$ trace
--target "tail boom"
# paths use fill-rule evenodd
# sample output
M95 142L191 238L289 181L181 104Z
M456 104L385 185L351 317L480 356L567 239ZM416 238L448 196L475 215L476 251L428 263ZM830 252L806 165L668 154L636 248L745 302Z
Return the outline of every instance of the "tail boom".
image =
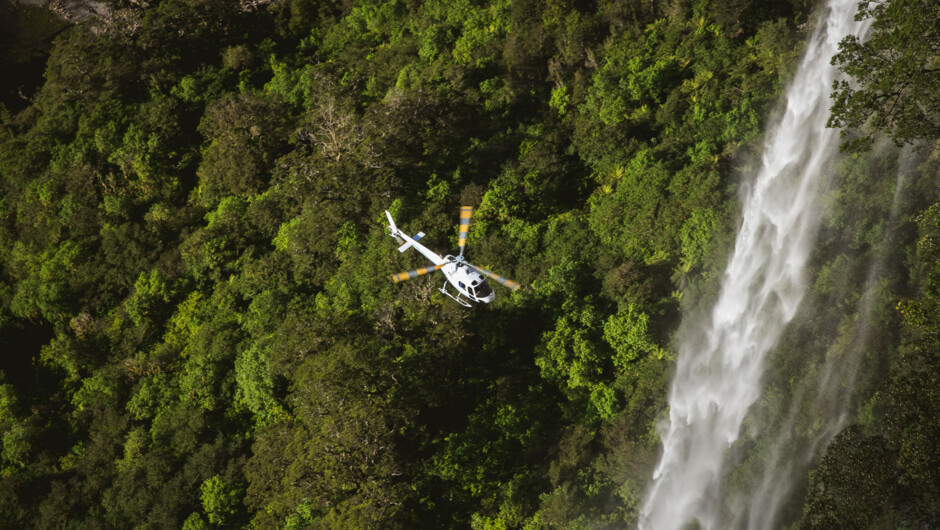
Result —
M413 248L423 255L430 261L436 265L442 265L447 263L442 257L419 243L417 242L425 236L424 232L419 232L413 237L408 235L397 227L389 211L385 210L385 214L389 222L388 229L391 236L395 238L402 245L398 248L399 252L405 252L408 248Z

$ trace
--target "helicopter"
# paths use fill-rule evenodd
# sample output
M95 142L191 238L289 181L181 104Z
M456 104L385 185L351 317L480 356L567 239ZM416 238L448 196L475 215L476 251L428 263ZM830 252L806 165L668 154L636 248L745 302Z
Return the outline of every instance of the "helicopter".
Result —
M473 207L461 206L460 213L459 252L457 256L449 255L441 256L417 242L426 235L421 231L412 237L398 229L389 211L385 211L389 223L388 227L389 235L395 238L401 245L397 250L402 253L413 247L435 265L432 266L391 275L392 280L396 283L440 270L444 273L446 280L439 291L465 307L472 307L471 302L490 303L495 299L495 294L484 276L488 277L514 291L519 289L519 284L511 280L499 276L488 270L468 263L463 256ZM448 282L457 290L456 296L447 290Z

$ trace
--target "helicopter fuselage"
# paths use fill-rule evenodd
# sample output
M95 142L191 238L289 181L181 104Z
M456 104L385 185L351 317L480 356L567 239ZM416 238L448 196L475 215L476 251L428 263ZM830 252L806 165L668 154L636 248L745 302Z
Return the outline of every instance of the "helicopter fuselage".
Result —
M464 262L462 257L449 255L444 258L448 262L441 270L449 282L463 295L472 301L486 303L492 302L495 298L495 294L487 282L484 276Z

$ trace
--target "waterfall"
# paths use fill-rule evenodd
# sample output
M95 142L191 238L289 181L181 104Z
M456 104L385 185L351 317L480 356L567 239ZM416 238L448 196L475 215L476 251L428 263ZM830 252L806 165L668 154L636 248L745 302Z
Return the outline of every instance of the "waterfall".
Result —
M838 70L829 64L843 36L863 33L865 24L853 21L858 0L831 0L827 9L821 8L804 56L786 96L786 109L778 122L767 131L760 171L743 192L742 221L715 306L704 322L685 320L680 328L677 367L669 395L669 419L659 427L664 449L640 514L639 527L657 530L680 528L695 521L702 528L719 528L722 482L725 475L724 457L728 448L737 440L745 414L760 395L765 357L777 341L785 325L793 318L807 288L804 269L821 220L817 196L827 179L838 142L838 132L825 128L829 112L829 94Z
M737 487L726 493L727 520L732 522L725 527L760 529L779 528L784 506L804 482L807 471L820 448L826 447L835 435L854 419L855 383L865 356L875 335L884 333L874 322L879 311L894 306L894 297L886 296L900 279L884 269L903 252L904 238L898 231L898 222L906 203L911 203L905 184L915 172L922 158L911 145L898 152L884 141L874 155L860 158L864 164L878 157L896 162L894 187L890 203L869 205L885 207L886 225L877 244L872 247L866 260L864 285L858 290L859 298L852 307L829 312L843 316L841 330L833 332L825 356L794 381L788 381L792 393L783 400L771 400L754 407L767 423L753 441L757 444L741 469L732 471L745 481L748 487ZM814 428L809 429L800 422L812 421ZM844 320L846 313L852 314L854 318Z

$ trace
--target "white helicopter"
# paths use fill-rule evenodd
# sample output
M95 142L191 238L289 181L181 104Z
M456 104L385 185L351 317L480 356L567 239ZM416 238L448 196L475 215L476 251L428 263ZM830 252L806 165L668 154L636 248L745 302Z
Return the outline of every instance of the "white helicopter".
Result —
M519 289L519 285L513 281L499 276L489 271L466 262L463 256L468 230L473 208L464 205L460 210L459 254L457 256L447 255L443 257L417 242L426 235L421 231L412 238L397 228L390 213L386 210L389 234L400 243L399 252L403 252L409 248L414 248L435 264L433 266L392 275L392 280L397 283L439 270L442 270L447 280L439 290L444 294L465 307L471 307L471 302L491 303L495 298L495 294L483 276L486 276L514 291ZM456 296L447 291L447 281L457 289Z

